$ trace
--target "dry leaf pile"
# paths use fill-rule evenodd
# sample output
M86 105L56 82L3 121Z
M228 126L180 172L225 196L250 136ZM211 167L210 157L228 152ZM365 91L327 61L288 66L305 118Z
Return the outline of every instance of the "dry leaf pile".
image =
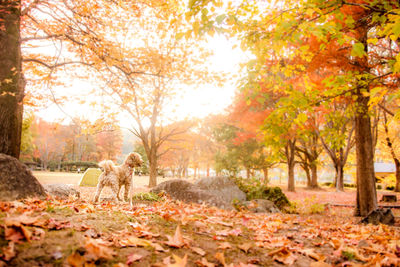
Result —
M358 224L356 218L341 215L343 209L331 209L320 215L272 214L255 214L248 212L227 211L203 205L187 204L166 199L162 202L141 204L131 207L127 204L120 204L105 202L95 205L88 202L72 200L65 201L55 200L28 200L21 202L0 202L0 266L99 266L202 266L206 267L221 266L400 266L400 232L398 227L380 226Z

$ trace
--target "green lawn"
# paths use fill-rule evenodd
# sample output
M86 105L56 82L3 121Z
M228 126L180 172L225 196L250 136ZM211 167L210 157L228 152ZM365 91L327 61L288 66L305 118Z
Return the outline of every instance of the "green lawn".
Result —
M83 174L84 173L77 173L57 172L37 171L33 171L33 175L38 179L40 183L45 184L52 184L56 183L69 184L73 184L77 185Z

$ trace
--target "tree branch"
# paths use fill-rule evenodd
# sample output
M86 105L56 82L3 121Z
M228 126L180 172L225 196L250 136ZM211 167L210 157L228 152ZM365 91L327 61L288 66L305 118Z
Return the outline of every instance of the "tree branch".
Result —
M55 68L67 65L74 64L80 64L88 66L93 66L93 64L89 64L81 61L71 61L67 62L57 63L53 65L50 65L38 59L32 59L28 58L21 61L26 62L33 62L38 63L48 68L49 69L55 69Z

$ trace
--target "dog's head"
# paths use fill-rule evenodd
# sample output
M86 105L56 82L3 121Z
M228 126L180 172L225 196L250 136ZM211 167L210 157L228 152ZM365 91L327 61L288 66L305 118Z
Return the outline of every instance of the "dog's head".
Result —
M136 167L140 167L142 165L143 161L141 157L138 153L132 152L126 158L124 162L124 164L128 165L128 166L133 168Z

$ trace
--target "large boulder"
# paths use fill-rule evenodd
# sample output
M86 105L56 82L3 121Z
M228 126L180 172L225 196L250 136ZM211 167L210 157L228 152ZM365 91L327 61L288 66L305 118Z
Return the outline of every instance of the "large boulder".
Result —
M44 188L32 174L28 167L13 157L0 153L0 201L9 201L27 198L32 197L45 198L46 194Z
M174 199L180 200L186 202L200 203L205 203L225 209L233 209L232 203L226 201L220 197L213 194L205 190L200 189L195 185L187 181L179 179L174 179L161 183L152 189L151 192L158 194L159 193L164 192Z
M71 196L78 198L80 198L80 192L73 188L72 186L64 184L47 184L49 185L44 185L44 188L47 193L52 196L55 197L63 199L66 199L70 197Z
M193 184L199 188L199 189L204 190L213 195L222 198L226 202L231 203L235 200L240 202L246 200L246 194L242 191L239 188L230 178L226 177L205 177L207 178L202 178L198 180Z

